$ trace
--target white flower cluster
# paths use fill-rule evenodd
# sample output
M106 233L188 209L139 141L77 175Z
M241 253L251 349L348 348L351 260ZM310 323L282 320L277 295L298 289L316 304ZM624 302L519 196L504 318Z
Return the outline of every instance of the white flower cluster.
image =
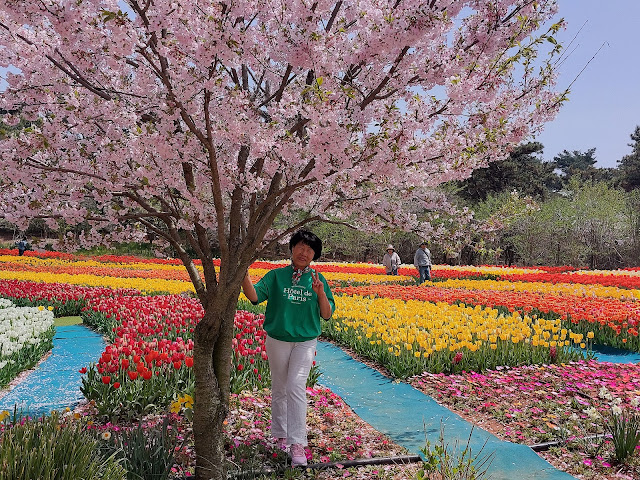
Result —
M8 357L19 351L26 346L40 343L42 335L50 329L54 324L54 317L53 312L42 307L24 307L4 306L0 311L0 370L10 361ZM3 301L0 305L4 305Z
M610 401L609 406L613 415L618 416L623 413L623 408L621 405L623 402L622 398L613 396L606 386L602 386L599 391L598 396L602 399ZM592 407L582 411L585 413L593 420L600 418L600 415L595 407ZM631 406L636 410L640 405L640 396L634 396L630 401Z
M1 298L0 299L0 309L7 308L13 306L13 304L9 299Z

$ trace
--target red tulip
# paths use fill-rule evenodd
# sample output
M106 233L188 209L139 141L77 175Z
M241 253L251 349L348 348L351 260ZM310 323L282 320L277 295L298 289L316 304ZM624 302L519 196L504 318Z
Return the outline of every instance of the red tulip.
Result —
M127 374L131 381L136 380L138 376L138 372L136 371L128 371Z
M185 365L190 368L193 367L194 360L193 362L193 357L186 357L185 360Z
M111 377L109 376L102 376L102 380L103 384L109 384L111 381Z
M79 373L83 374L87 373L87 369L88 368L84 367L83 368L79 370Z

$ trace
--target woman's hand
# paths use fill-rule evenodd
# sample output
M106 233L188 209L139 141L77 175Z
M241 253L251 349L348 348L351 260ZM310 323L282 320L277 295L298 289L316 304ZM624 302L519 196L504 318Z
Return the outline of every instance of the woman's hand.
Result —
M319 277L319 273L314 270L311 271L312 281L312 288L317 295L319 307L320 307L320 314L323 319L327 320L331 317L332 313L332 309L324 289L324 284Z
M323 282L321 281L319 277L319 273L314 270L311 270L312 282L312 288L314 291L318 296L323 295L325 295Z

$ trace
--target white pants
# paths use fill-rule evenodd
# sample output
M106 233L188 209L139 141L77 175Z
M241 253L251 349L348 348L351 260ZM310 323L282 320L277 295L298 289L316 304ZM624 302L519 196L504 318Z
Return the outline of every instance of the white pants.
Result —
M306 382L314 359L317 343L316 339L303 342L283 342L267 336L265 344L269 362L272 386L272 412L271 433L274 438L286 438L288 445L296 444L307 445L306 419L307 408L306 391Z

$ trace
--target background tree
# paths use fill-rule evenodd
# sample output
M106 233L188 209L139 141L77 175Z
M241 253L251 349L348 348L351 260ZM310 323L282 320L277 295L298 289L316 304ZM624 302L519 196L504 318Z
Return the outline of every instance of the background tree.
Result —
M640 188L640 126L636 126L634 132L630 135L633 143L629 144L632 148L632 153L623 157L623 158L618 161L617 166L618 170L617 175L617 182L627 191L629 191Z
M576 179L581 182L588 181L608 181L613 179L614 173L614 169L606 168L600 168L594 167L597 161L595 155L595 148L591 148L584 152L577 150L571 152L564 150L555 156L552 163L556 168L560 170L562 179L565 185L569 183L572 179Z
M553 157L554 166L559 169L566 178L570 178L577 174L587 171L595 165L597 161L595 157L596 148L591 148L584 152L576 150L571 152L565 149L560 153Z
M523 196L530 196L540 200L548 197L549 193L559 189L561 182L559 176L554 172L555 164L545 161L539 156L543 151L543 145L538 142L529 142L518 146L505 159L492 162L486 167L475 170L468 179L458 182L458 194L466 200L474 202L485 201L490 195L494 195L515 190Z
M27 120L41 119L41 125L0 142L0 177L8 182L0 193L0 205L7 219L24 228L31 218L43 218L51 228L88 223L82 234L66 233L59 246L89 246L111 241L143 240L150 231L166 242L185 265L205 313L194 332L195 407L193 425L197 460L196 479L225 478L222 426L228 411L233 321L242 280L251 262L303 225L316 220L347 221L374 231L391 222L432 237L433 227L402 207L406 199L421 203L424 211L436 211L441 199L421 189L467 176L476 168L508 155L509 149L554 116L565 96L553 93L553 61L561 49L554 38L560 24L538 31L556 11L555 1L507 0L499 2L440 1L266 2L262 0L231 2L152 0L44 0L36 2L5 0L0 7L0 66L14 65L21 73L8 75L8 88L0 100L0 109L19 109ZM202 272L196 268L189 251L202 260ZM214 251L220 255L220 268L213 268ZM538 54L548 48L549 58Z
M532 210L522 220L512 224L505 232L505 237L514 245L523 264L530 265L563 265L586 266L593 268L617 268L630 259L626 253L628 240L632 238L632 224L627 216L628 210L628 201L623 191L611 187L605 182L580 182L574 178L567 187L565 195L559 195L541 204L539 210Z

